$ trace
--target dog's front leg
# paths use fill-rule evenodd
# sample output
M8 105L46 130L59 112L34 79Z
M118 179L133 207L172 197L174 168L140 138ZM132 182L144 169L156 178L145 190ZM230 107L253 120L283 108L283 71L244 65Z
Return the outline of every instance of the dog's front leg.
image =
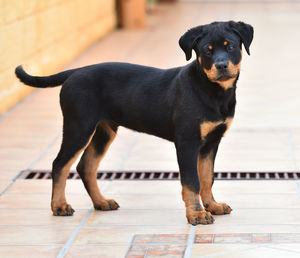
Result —
M177 156L180 172L180 176L182 187L182 197L186 207L186 216L189 223L194 225L201 224L211 224L214 220L210 212L205 211L202 207L200 203L200 197L199 195L200 187L197 170L197 160L199 149L199 144L195 143L195 141L179 141L175 144L176 146Z
M198 173L200 181L200 193L203 204L206 210L214 214L218 215L229 214L232 210L228 204L224 203L220 203L216 202L213 196L212 191L212 187L214 180L214 163L217 150L217 145L207 154L201 153L201 150L198 156Z

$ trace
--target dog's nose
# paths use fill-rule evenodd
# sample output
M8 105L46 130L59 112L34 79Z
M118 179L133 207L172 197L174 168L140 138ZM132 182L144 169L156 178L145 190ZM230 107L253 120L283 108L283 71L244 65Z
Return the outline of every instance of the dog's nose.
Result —
M222 62L217 62L215 65L216 69L220 71L225 70L228 68L228 63L224 61L220 61Z

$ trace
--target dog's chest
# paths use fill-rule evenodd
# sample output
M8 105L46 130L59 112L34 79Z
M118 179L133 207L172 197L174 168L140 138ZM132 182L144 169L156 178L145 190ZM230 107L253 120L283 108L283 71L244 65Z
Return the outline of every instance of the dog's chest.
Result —
M233 117L229 117L222 121L214 121L216 122L208 121L203 121L200 125L200 135L202 140L205 140L209 134L213 133L215 131L219 128L223 127L223 130L221 130L223 136L230 127L233 119Z

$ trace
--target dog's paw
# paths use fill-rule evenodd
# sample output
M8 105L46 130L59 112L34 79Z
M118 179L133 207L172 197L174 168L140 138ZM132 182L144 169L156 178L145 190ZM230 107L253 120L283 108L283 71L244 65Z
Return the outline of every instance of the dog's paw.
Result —
M195 225L200 224L206 225L208 224L212 224L214 222L214 218L212 217L211 213L204 210L200 211L193 211L188 213L187 215L187 219L189 223L195 226Z
M57 207L53 208L53 215L56 216L72 216L75 211L71 206L72 205L70 205L66 203L64 203L64 204L60 206L62 207Z
M94 208L97 210L107 211L110 210L115 210L119 208L120 207L118 203L112 199L105 199L107 200L102 200L102 201L96 204L94 204Z
M211 214L215 215L219 215L230 214L232 210L232 208L228 205L226 203L222 203L212 202L210 203L204 204L205 210L211 212Z

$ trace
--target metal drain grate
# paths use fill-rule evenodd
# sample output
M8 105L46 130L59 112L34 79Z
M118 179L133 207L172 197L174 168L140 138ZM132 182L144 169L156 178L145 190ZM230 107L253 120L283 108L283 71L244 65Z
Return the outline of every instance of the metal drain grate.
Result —
M97 179L104 180L179 180L179 172L161 172L145 171L147 172L139 171L132 172L130 171L107 171L103 172L97 172ZM215 172L214 175L216 180L295 180L300 179L300 172ZM51 172L47 171L40 171L28 170L22 172L19 178L24 179L52 179ZM68 179L81 179L77 172L71 171L69 174Z

